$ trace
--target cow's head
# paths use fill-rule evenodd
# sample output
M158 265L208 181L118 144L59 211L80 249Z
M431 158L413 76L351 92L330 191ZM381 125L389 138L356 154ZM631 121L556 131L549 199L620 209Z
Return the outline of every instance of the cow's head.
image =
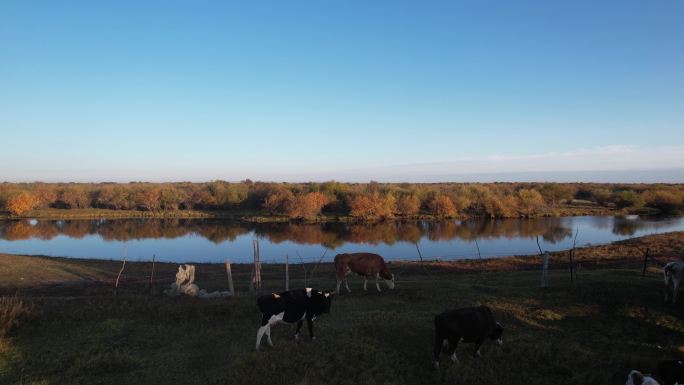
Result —
M492 340L496 340L499 345L500 345L504 342L503 341L502 337L504 329L501 324L497 322L492 333L491 338Z
M316 308L318 314L329 313L331 307L332 301L335 291L328 292L318 291L316 297Z
M389 270L385 268L380 272L380 276L385 282L389 289L394 289L395 287L394 274L390 273Z

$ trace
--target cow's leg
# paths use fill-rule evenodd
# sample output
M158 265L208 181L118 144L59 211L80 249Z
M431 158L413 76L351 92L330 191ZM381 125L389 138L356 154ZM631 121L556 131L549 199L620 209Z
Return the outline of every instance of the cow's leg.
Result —
M351 293L351 291L348 284L348 280L346 277L344 281L345 285L346 289L347 289L348 293Z
M666 274L665 273L664 284L665 282L664 295L664 299L667 303L668 299L668 291L670 284L670 277Z
M457 347L458 343L460 340L460 336L451 336L448 338L449 348L448 352L451 356L451 359L454 363L459 364L459 361L456 354Z
M434 352L434 365L435 369L439 369L439 362L440 354L443 348L443 344L446 340L444 338L442 334L439 330L435 330Z
M299 333L303 324L303 322L304 321L300 320L297 322L295 334L295 339L299 339Z
M673 279L673 299L672 304L676 303L679 289L680 281L676 279Z
M309 316L307 315L306 317L308 330L309 330L310 337L311 339L315 339L313 328L313 319Z
M483 340L479 340L477 341L476 341L474 350L473 355L475 357L481 357L480 348L483 342Z
M337 280L336 293L340 294L340 290L341 280L339 278Z
M266 331L270 326L269 322L270 316L266 315L268 314L263 314L262 317L261 327L258 329L256 343L256 350L260 350L260 342L263 336Z
M267 337L267 340L270 346L273 346L273 343L271 337L271 324L269 324L267 328L265 333Z
M256 350L259 350L260 348L260 342L264 334L269 327L269 325L265 325L260 327L257 333L256 346Z
M379 275L377 272L375 276L375 281L376 287L378 292L382 292L381 291L379 283Z

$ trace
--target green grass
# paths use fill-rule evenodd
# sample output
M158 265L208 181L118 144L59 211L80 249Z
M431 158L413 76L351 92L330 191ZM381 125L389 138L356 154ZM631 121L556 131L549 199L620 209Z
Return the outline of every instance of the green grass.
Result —
M23 289L23 299L33 302L37 315L0 341L0 384L304 384L605 384L622 383L631 368L651 372L659 359L681 358L684 347L684 312L681 304L673 306L662 302L662 279L655 268L643 279L637 269L581 270L578 282L571 287L565 271L551 271L551 289L540 289L538 271L519 271L476 274L401 274L395 291L363 294L360 279L350 279L353 293L334 298L332 312L316 319L317 340L302 339L298 342L293 339L293 326L282 324L273 329L274 348L264 345L260 353L253 349L260 317L252 295L216 300L203 300L185 297L171 298L142 294L142 286L130 285L116 297L108 285L93 285L78 291ZM439 372L432 369L433 316L444 309L479 304L488 304L505 327L503 347L488 342L482 347L482 358L472 358L470 345L462 344L458 351L461 362L457 367L444 355ZM282 266L268 266L265 272L266 293L281 286ZM314 287L331 289L335 282L329 265L317 270ZM224 288L224 277L207 275L197 279L201 288ZM238 290L245 289L246 266L236 265ZM292 287L304 286L302 281L294 281ZM161 268L169 275L173 266ZM198 274L207 265L198 265Z

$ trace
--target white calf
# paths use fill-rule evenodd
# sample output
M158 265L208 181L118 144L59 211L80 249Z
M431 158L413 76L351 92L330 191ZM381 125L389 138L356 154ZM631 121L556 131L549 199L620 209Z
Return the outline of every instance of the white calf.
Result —
M674 261L676 262L671 262L666 265L663 270L664 277L665 291L665 301L669 300L668 299L668 292L671 284L672 286L672 303L675 303L677 299L677 296L680 284L684 279L684 261Z
M653 378L649 376L646 376L640 372L636 370L632 370L629 374L627 378L626 385L659 385L659 383Z

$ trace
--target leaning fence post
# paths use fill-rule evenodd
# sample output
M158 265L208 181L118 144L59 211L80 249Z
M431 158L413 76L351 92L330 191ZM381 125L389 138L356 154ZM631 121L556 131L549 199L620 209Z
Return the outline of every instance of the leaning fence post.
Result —
M286 253L285 260L285 291L289 291L289 258L287 254Z
M548 269L549 252L547 251L543 253L543 263L542 267L541 284L541 288L549 288Z
M230 258L228 257L225 262L228 279L228 285L230 294L234 296L235 295L232 275Z
M115 295L118 294L118 290L120 279L121 276L125 268L126 264L126 257L124 257L123 260L122 266L118 274L115 284Z

